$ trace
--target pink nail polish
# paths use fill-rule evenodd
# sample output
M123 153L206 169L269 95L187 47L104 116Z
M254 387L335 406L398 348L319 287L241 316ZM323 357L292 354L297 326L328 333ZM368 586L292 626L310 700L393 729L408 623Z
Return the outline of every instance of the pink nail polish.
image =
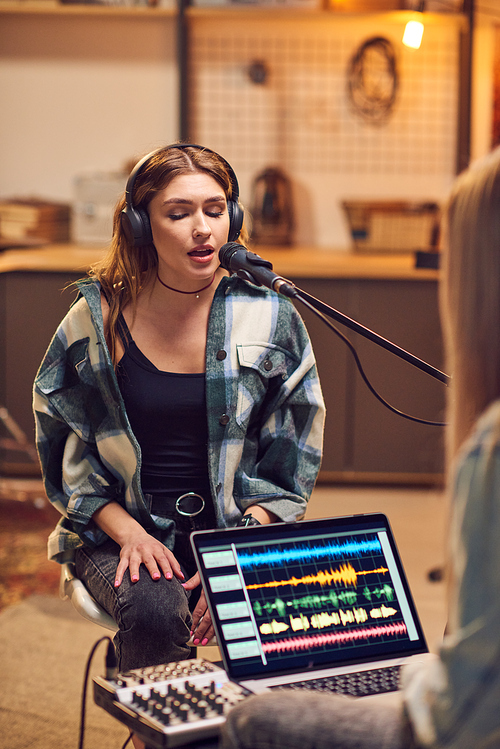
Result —
M137 582L139 578L138 577L137 575L133 575L131 578L132 582Z
M200 641L199 638L197 638L193 640L193 645L198 645Z
M202 646L205 646L208 642L208 638L204 638L201 643Z

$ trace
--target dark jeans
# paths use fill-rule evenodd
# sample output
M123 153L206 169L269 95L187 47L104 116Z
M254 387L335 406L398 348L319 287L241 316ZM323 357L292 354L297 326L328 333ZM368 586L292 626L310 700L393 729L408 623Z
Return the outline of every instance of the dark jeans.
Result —
M114 639L119 672L185 659L191 657L191 649L188 645L192 620L191 614L200 596L201 586L192 591L186 591L178 578L153 580L145 566L141 564L139 581L131 583L128 569L119 588L113 587L120 554L120 546L110 540L95 549L83 547L77 550L75 557L77 575L100 605L115 619L119 629ZM207 503L203 511L194 517L181 516L175 509L175 499L166 497L160 501L152 501L152 509L156 514L174 521L169 530L163 531L153 527L148 529L149 533L173 550L187 581L197 570L189 539L192 530L215 527L215 513L211 503Z
M145 567L141 565L139 582L131 583L128 569L119 588L113 587L121 549L114 541L110 540L93 550L84 547L78 550L75 557L77 575L99 603L116 621L119 629L114 639L118 662L118 670L122 672L129 669L164 663L189 657L191 652L187 643L190 636L191 617L188 595L177 578L153 580ZM191 571L183 568L187 580Z

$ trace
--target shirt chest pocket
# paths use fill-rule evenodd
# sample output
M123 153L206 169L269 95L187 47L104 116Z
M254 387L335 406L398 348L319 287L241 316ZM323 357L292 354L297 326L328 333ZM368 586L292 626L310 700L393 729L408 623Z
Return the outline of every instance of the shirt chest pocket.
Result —
M247 429L251 419L260 413L266 401L270 399L288 377L288 371L291 361L287 351L267 343L255 343L237 345L237 351L239 370L236 415L236 422L241 429Z

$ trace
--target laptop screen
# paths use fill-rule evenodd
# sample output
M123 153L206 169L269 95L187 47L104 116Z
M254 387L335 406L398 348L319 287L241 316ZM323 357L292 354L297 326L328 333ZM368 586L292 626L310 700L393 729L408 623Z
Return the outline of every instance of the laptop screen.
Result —
M347 664L374 661L426 652L426 643L387 518L378 514L362 515L231 529L194 532L191 539L226 669L232 678L241 680Z

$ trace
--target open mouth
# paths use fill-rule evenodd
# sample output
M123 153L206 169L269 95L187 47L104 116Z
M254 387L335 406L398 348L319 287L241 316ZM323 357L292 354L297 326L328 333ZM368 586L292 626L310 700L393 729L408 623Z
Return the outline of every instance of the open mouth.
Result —
M189 252L188 255L192 257L204 257L212 255L214 251L212 248L199 248L201 249L196 249Z

